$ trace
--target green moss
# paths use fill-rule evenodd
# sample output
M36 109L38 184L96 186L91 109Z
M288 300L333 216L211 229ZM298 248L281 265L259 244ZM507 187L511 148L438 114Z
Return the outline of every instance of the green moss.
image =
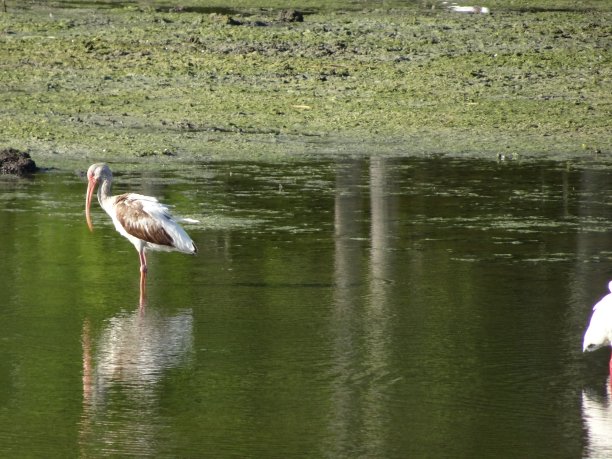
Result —
M278 21L278 4L262 9L253 0L236 4L229 13L243 25L229 25L220 3L197 9L197 2L184 2L184 10L174 11L161 2L144 8L133 2L31 2L17 7L8 2L9 12L0 14L0 78L3 127L0 131L0 144L30 150L39 155L58 153L63 157L144 158L275 158L317 151L368 149L373 151L475 153L505 151L547 155L558 152L581 154L595 150L609 151L611 9L606 2L593 1L579 9L562 2L508 2L482 2L494 9L491 15L457 15L425 3L403 8L388 2L366 4L359 9L313 1L304 5L308 12L303 23L286 23Z

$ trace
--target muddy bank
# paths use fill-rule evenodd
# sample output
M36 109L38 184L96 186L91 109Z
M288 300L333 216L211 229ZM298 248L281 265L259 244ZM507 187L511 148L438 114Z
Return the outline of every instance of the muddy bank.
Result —
M10 148L6 149L0 150L0 174L23 175L32 174L38 170L34 161L27 152L21 152L15 149Z
M0 45L3 126L0 132L0 145L25 149L48 162L65 159L168 161L208 159L277 159L334 153L439 154L503 157L603 157L612 151L609 133L612 19L608 2L591 2L578 8L562 2L514 2L509 7L499 2L487 2L491 15L454 14L428 1L407 5L365 3L356 10L354 4L307 2L298 16L273 5L262 9L254 2L240 2L230 9L212 3L205 8L187 0L179 7L156 1L146 6L136 2L7 2L7 13L0 14Z

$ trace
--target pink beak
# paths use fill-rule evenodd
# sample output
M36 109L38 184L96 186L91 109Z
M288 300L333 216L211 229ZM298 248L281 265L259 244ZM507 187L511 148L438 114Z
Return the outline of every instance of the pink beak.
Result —
M86 196L86 218L87 224L90 230L93 231L93 225L91 220L90 211L91 201L93 193L96 185L96 181L93 177L88 179L88 186Z

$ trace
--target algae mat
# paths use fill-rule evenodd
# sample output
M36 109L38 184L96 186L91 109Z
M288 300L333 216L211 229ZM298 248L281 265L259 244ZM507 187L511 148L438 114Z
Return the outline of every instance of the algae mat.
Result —
M303 156L309 153L363 152L369 153L533 156L607 156L612 150L610 136L612 7L606 2L582 3L579 8L567 2L487 2L493 14L461 15L430 2L307 2L302 4L303 22L282 13L281 3L244 1L225 7L222 3L176 2L86 1L8 2L0 17L0 115L0 146L26 149L49 162L62 159L153 160L277 159Z

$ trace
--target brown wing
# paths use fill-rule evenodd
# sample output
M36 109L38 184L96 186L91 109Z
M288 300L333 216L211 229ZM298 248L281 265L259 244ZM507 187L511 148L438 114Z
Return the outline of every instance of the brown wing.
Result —
M159 245L172 246L174 241L164 228L163 225L144 210L142 202L137 199L131 199L129 194L124 194L116 197L115 206L117 219L128 234L147 242Z

